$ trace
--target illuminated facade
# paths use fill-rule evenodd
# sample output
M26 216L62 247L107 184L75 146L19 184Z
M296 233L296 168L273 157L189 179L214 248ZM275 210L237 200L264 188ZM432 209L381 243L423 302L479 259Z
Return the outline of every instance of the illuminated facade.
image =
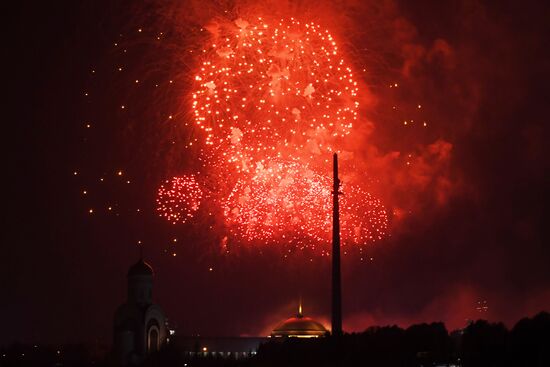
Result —
M147 354L158 350L167 342L168 330L166 326L166 317L158 305L152 303L153 268L141 259L137 263L130 267L127 277L128 285L127 301L116 309L114 320L114 353L118 364L125 366L142 362Z

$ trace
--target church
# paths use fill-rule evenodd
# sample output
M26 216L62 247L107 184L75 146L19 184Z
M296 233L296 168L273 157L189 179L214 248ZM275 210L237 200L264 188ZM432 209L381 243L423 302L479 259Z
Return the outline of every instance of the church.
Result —
M122 366L139 364L144 361L147 354L158 350L167 342L168 336L167 320L161 308L152 302L152 291L154 271L141 257L138 262L131 266L127 275L127 301L116 309L114 320L114 354L117 364Z

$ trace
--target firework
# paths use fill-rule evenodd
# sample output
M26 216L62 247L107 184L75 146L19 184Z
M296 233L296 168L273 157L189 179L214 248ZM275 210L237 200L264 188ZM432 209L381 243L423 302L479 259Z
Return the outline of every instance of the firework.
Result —
M273 160L266 166L259 164L252 178L246 181L239 181L224 204L224 214L230 226L231 233L242 241L253 243L285 243L303 248L319 249L323 253L328 253L331 231L331 187L332 182L329 176L317 174L307 167L295 162L282 162ZM369 243L382 239L387 228L387 213L381 202L354 185L344 185L347 195L342 198L342 235L346 243L362 244Z
M203 50L204 58L195 76L196 87L192 95L192 109L196 125L205 132L205 144L221 155L239 171L254 168L254 163L275 155L286 157L301 157L311 161L323 154L332 152L340 140L350 133L357 116L358 103L357 98L358 87L351 70L340 55L335 40L328 31L313 23L301 23L295 19L274 21L258 18L251 22L240 19L234 22L218 24L218 29L209 46Z
M330 210L322 210L330 206L330 181L295 162L271 161L268 165L258 164L252 177L238 182L224 203L224 213L234 236L249 242L260 240L264 242L275 242L283 240L300 242L323 239L326 231L330 230L330 226L324 225L330 222Z
M276 20L258 17L252 20L219 21L211 30L211 36L198 61L191 96L191 115L198 130L203 132L203 148L200 154L206 172L201 187L209 187L209 200L220 205L230 238L244 244L285 244L302 248L317 248L326 254L331 232L331 179L326 175L327 159L333 151L340 151L358 116L358 87L351 68L347 65L329 31L312 22L304 23L292 18ZM345 242L362 245L382 239L387 228L387 214L381 203L359 187L346 184L347 196L342 199L342 234ZM159 213L173 223L186 222L197 209L202 195L198 182L191 176L172 181L170 189L159 189Z
M381 240L385 237L388 225L388 219L387 212L381 201L362 189L358 186L344 183L343 188L344 195L340 198L340 207L341 233L346 243L360 244L371 243Z
M178 177L173 177L171 180L167 180L158 190L157 203L157 210L160 216L165 218L173 224L184 223L191 218L198 209L203 195L201 188L193 175Z

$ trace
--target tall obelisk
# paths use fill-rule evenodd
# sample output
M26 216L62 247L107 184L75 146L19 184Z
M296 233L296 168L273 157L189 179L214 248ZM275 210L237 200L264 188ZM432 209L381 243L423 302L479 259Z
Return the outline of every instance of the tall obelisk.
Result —
M340 259L340 233L339 210L339 195L340 181L338 177L338 158L336 153L334 153L333 158L333 226L332 249L332 326L332 336L338 336L342 335L341 294L341 282Z

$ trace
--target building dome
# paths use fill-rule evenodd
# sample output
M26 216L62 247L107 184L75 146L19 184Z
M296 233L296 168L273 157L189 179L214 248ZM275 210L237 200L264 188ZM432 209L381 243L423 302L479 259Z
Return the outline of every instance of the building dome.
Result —
M128 277L135 276L151 276L153 275L153 271L152 267L141 259L138 262L131 266L128 272Z
M271 334L272 337L300 337L304 338L311 337L318 337L327 336L329 333L325 327L320 323L309 317L304 317L301 311L301 304L300 306L298 316L287 319L276 327Z
M127 274L127 301L116 309L114 320L114 345L113 356L117 358L116 365L125 366L141 365L150 353L158 351L161 347L167 343L168 334L166 318L160 307L152 303L153 277L153 268L141 259L130 267Z

